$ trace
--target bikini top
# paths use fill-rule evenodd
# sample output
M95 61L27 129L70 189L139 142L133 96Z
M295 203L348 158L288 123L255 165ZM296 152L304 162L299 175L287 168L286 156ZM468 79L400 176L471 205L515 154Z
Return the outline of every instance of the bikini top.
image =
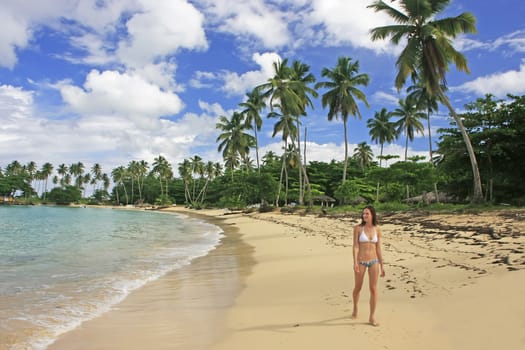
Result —
M363 228L359 236L359 242L375 243L377 243L378 239L378 237L375 228L374 228L373 232L374 230L373 236L371 240L369 239L365 232L364 227Z

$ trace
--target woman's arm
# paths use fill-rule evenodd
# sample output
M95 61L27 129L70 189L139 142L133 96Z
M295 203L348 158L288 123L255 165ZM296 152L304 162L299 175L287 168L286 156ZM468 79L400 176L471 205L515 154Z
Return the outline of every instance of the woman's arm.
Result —
M359 229L360 225L356 225L354 228L353 233L353 263L354 269L357 273L359 270L358 260L359 246Z
M381 272L380 271L380 276L383 277L385 276L384 263L382 255L382 250L381 245L382 247L382 235L381 230L379 226L376 227L376 228L378 240L376 244L376 253L380 264L380 268Z

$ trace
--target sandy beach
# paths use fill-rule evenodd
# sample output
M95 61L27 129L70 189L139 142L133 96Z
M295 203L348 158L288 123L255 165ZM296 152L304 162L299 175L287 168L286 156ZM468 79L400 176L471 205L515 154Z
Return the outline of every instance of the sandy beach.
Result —
M50 349L208 349L212 350L259 349L347 349L351 347L374 349L490 349L497 347L509 349L525 349L525 211L502 211L471 214L432 214L425 212L400 214L378 213L383 233L383 251L387 276L379 281L380 296L376 316L381 326L373 327L368 324L368 290L363 289L358 320L351 319L353 278L352 265L351 229L357 222L357 216L321 217L316 215L269 213L229 213L222 210L191 211L177 207L169 210L199 215L222 227L226 233L224 242L208 256L198 259L191 265L137 290L113 310L62 336Z

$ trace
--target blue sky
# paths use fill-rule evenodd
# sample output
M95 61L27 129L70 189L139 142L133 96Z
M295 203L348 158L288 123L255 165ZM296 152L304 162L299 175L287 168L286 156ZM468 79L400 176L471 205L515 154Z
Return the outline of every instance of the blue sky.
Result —
M198 154L206 161L220 161L221 157L217 150L215 125L219 116L233 114L247 92L273 75L272 63L279 59L299 60L309 65L320 82L322 67L334 67L339 56L348 56L360 62L360 72L370 74L370 85L361 89L366 93L371 108L359 104L362 120L351 118L349 124L350 154L358 143L365 141L371 145L375 155L379 155L379 146L370 141L366 121L382 108L394 110L401 95L393 88L396 53L400 51L386 42L370 42L368 31L374 27L391 23L389 19L366 8L372 0L106 0L18 0L0 0L0 21L3 27L0 37L0 168L15 160L25 163L35 161L39 167L48 161L55 165L83 162L87 170L95 163L100 163L105 173L132 160L145 160L150 163L160 154L166 157L175 168L184 159ZM478 33L456 39L455 46L467 56L471 74L459 73L452 66L448 78L451 99L457 110L489 92L504 99L507 93L525 95L525 4L522 0L452 1L445 14L452 17L468 10L476 16ZM319 98L302 123L308 130L307 159L321 161L342 160L344 154L343 125L336 121L328 122ZM281 153L280 137L271 138L274 120L265 119L260 137L261 155L270 150ZM428 138L420 134L410 146L409 155L428 155ZM434 136L438 127L447 127L450 120L444 107L440 105L440 110L431 120ZM403 155L405 141L402 137L393 144L385 147L385 154Z

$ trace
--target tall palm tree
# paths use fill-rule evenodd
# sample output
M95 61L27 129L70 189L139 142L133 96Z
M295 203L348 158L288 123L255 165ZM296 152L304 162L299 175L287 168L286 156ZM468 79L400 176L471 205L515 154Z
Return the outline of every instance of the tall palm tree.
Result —
M298 119L302 116L306 116L306 108L310 107L313 108L313 104L309 96L317 98L318 94L315 88L312 88L308 85L315 83L316 80L314 75L310 71L310 67L302 62L296 60L292 63L291 72L291 80L298 82L292 86L296 91L297 96L300 98L300 114L296 115L297 132L296 143L294 146L297 157L299 169L299 204L303 205L304 201L303 180L301 174L304 176L304 183L306 184L309 196L309 207L313 207L313 201L311 192L311 188L306 170L306 163L303 163L301 155L300 120Z
M262 119L260 113L266 106L265 100L261 93L259 89L253 89L251 92L246 94L247 100L239 104L239 106L245 109L240 113L244 115L246 124L250 125L254 132L255 145L256 155L256 162L258 171L260 171L259 155L258 142L258 137L257 132L261 130L262 124Z
M119 166L119 167L113 169L111 173L112 178L114 183L116 184L115 188L117 205L120 205L119 192L118 190L121 185L124 189L126 201L126 206L128 203L128 196L127 192L126 187L124 183L128 175L127 173L127 169L123 166Z
M483 198L480 173L475 153L468 135L461 119L457 114L443 88L446 87L446 74L451 63L455 65L458 70L469 72L466 58L453 47L452 40L459 35L476 32L476 19L471 13L466 12L454 17L439 19L435 18L449 5L450 0L398 0L399 10L380 0L376 0L369 7L375 10L386 12L397 24L374 28L371 31L371 37L374 41L389 38L392 43L397 45L402 39L406 39L406 45L397 60L396 64L398 71L395 80L395 86L399 90L403 87L408 77L423 84L430 95L435 97L448 108L462 136L470 159L473 176L473 193L471 201L475 203L482 202Z
M98 188L98 182L102 180L102 169L100 164L98 163L96 163L91 167L92 181L91 181L94 187L93 190L94 193Z
M404 160L407 161L407 157L408 143L410 139L411 143L414 139L416 133L424 134L424 127L420 120L425 118L427 116L422 112L418 111L416 106L411 99L407 98L403 99L398 99L399 107L395 109L391 115L401 117L396 122L396 133L399 134L404 133L406 137L405 153Z
M144 160L140 160L138 163L137 168L137 172L138 180L137 178L138 183L139 199L142 203L143 199L143 193L142 193L144 186L144 179L146 178L149 168L148 162Z
M45 200L46 195L47 191L47 187L49 178L51 175L53 171L53 166L51 163L47 162L42 165L41 172L43 179L45 180L43 194L43 199Z
M274 111L269 113L267 117L270 118L279 118L279 120L275 123L273 132L272 137L274 137L278 134L281 133L281 138L284 143L283 150L287 151L289 142L297 132L295 122L295 118L289 114L285 115ZM281 161L281 169L280 178L276 200L276 206L278 206L280 196L281 186L284 178L286 188L288 188L288 176L286 164L286 158L283 154ZM287 204L287 197L285 197L285 204Z
M216 125L216 128L224 131L218 136L216 141L220 143L218 147L218 151L222 151L223 158L232 160L236 158L244 159L248 156L250 148L255 144L255 138L251 135L245 132L247 129L246 124L243 119L243 115L235 111L229 119L225 116L220 116L219 121ZM233 175L235 162L230 161L229 164Z
M430 120L431 114L438 111L438 104L437 97L430 94L427 89L423 84L419 83L411 86L407 88L407 99L413 100L416 105L416 108L423 111L426 111L427 128L428 132L429 148L429 162L434 166L433 158L432 141L432 137L431 124ZM436 181L434 183L434 192L436 200L439 204L439 194Z
M388 112L386 108L382 108L379 112L375 112L373 119L367 119L367 125L372 141L378 142L381 146L380 151L379 161L379 166L381 166L383 155L384 143L391 143L396 139L398 135L396 131L395 125L396 124L390 121L391 116L391 112Z
M426 111L427 126L429 143L429 162L432 163L433 156L432 145L432 138L431 125L430 118L431 114L438 111L438 107L437 98L429 93L424 85L420 84L416 84L407 88L407 99L411 99L415 103L418 110Z
M59 180L61 186L64 187L65 183L65 177L69 172L69 168L63 163L59 165L57 169L57 173L61 176L60 181Z
M307 85L315 82L315 77L309 73L310 66L298 61L293 62L291 68L288 64L288 59L284 59L273 63L274 75L266 82L255 88L262 91L262 95L268 98L270 110L269 116L281 116L287 125L290 121L297 125L293 128L294 132L285 137L283 136L283 141L290 142L294 147L296 152L300 153L299 140L299 117L306 114L306 108L313 105L310 96L316 97L318 93ZM309 184L305 169L301 164L301 171L309 188ZM281 113L275 112L277 108ZM274 126L274 136L276 130ZM310 205L312 204L310 195ZM282 125L276 128L284 127ZM302 194L300 199L302 202Z
M75 184L79 190L81 188L83 183L84 169L84 164L81 162L77 162L79 163L74 163L70 165L69 170L70 175L75 178Z
M189 188L192 181L192 177L191 164L190 160L186 159L184 159L182 163L179 163L178 171L183 181L185 189L184 188L185 199L185 203L190 203L191 194L190 193Z
M157 156L159 157L154 158L153 166L152 173L157 175L159 180L161 192L161 196L168 196L168 183L173 174L171 165L166 158L161 155ZM164 186L162 185L164 180ZM165 190L163 189L165 185Z
M358 160L362 171L364 172L367 167L372 163L373 159L373 152L370 146L365 142L361 142L354 148L354 152L353 157Z
M357 86L367 86L370 79L368 74L363 73L359 74L359 61L354 61L348 57L339 57L336 67L332 69L326 68L322 69L321 75L329 80L316 83L316 88L324 88L329 90L322 95L322 104L323 108L329 107L328 114L328 121L341 117L343 121L345 149L343 175L342 182L346 181L346 177L348 162L348 137L347 124L349 115L357 116L361 120L361 114L356 99L362 101L368 108L369 106L365 94Z

